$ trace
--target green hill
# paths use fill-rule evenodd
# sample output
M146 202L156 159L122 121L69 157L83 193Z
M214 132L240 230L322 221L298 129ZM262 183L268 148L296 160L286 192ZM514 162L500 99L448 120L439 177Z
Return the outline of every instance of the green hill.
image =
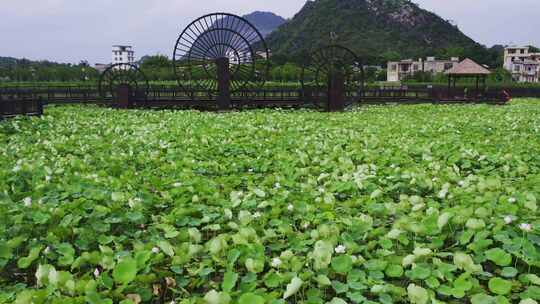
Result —
M271 12L267 12L255 11L255 12L242 16L254 25L261 33L265 37L276 29L286 21L283 17L277 15Z
M305 52L310 52L319 47L332 43L331 32L335 32L335 43L349 47L369 62L382 63L388 60L429 56L448 57L452 56L469 57L482 63L488 64L492 63L492 54L487 49L464 34L454 25L435 14L421 8L416 4L407 0L318 0L307 2L300 12L267 37L267 41L276 58L290 57L293 53L299 58L304 57Z

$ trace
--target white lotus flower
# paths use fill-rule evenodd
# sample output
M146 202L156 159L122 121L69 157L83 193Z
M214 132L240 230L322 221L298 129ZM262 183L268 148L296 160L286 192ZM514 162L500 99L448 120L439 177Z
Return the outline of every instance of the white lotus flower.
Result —
M274 187L277 189L281 188L281 186L279 182L277 183L275 183Z
M458 185L462 187L465 185L465 181L462 180L458 182Z
M229 220L232 219L233 215L232 211L229 209L224 209L224 214L225 218Z
M344 254L346 251L346 247L344 245L340 245L335 248L335 253L340 254Z
M160 249L157 247L153 247L152 249L152 253L156 254L160 252Z
M291 204L289 204L287 208L288 210L292 212L293 210L294 212L294 206Z
M281 259L276 257L272 259L271 266L275 268L279 268L280 267L282 263Z
M178 182L177 182L173 184L173 187L178 188L182 186L182 183Z
M99 269L97 267L94 272L95 273L93 273L96 278L99 277L100 273Z
M396 239L400 236L403 231L399 229L393 229L387 233L387 237L390 239Z
M504 220L506 224L511 224L513 222L513 218L510 216L506 216L505 215Z
M518 200L514 197L512 197L508 199L508 202L511 203L516 203L517 201Z
M25 197L23 201L24 205L24 206L29 207L32 205L32 201L31 197L26 197L26 199Z
M253 214L253 218L256 218L254 219L259 218L262 216L260 212L256 212Z
M532 225L527 223L524 223L520 224L519 228L525 232L531 232L532 230Z
M141 201L141 199L139 198L130 198L128 201L128 206L131 208L135 208Z
M310 227L310 223L307 222L302 225L302 226L304 229L308 229Z
M44 251L45 254L48 254L49 253L51 249L50 246L47 246Z
M47 175L45 178L45 179L48 183L52 178L51 176Z
M443 189L439 192L438 196L440 199L444 199L448 193L448 189Z
M402 265L405 267L412 265L415 261L416 260L416 256L414 255L408 255L404 257L402 261Z

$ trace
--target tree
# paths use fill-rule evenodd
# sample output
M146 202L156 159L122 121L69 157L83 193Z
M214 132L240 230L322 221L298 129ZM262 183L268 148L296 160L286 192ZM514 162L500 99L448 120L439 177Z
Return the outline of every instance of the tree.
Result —
M386 63L390 61L397 61L401 59L401 55L397 52L393 51L389 51L382 53L382 55L381 56L385 62Z
M140 65L141 69L156 68L171 68L172 64L168 57L164 55L158 55L147 56L143 56L140 61Z
M512 74L508 71L502 67L498 67L491 75L490 74L488 80L491 82L500 82L505 83L512 82Z
M439 57L448 59L452 57L458 57L462 60L465 55L465 49L462 47L447 47L449 48L442 49L439 54L440 54Z
M433 81L433 77L432 73L423 71L418 71L411 76L406 79L408 81L420 82L424 83L427 82L431 82Z
M532 45L529 45L529 51L535 53L540 53L540 48L537 47Z
M364 81L368 83L375 82L377 78L377 74L378 72L377 68L373 67L368 67L364 69Z
M7 81L17 81L21 82L28 81L42 81L46 82L51 81L66 81L97 80L99 77L99 73L94 69L89 66L88 62L84 60L76 65L59 63L47 61L31 61L27 59L14 59L12 60L2 60L7 63L3 69L1 64L0 67L0 79Z

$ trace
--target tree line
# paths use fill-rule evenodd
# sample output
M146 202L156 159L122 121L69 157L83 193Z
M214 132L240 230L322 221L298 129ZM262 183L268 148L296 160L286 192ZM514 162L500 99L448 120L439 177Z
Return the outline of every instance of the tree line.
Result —
M19 59L0 57L0 82L97 82L101 73L89 65L87 61L82 61L77 64L68 64L45 61L32 61L25 59ZM299 82L302 77L302 62L306 56L296 56L294 54L289 57L276 55L271 58L268 81L277 82ZM171 60L165 55L143 56L138 63L140 69L150 81L156 82L163 81L175 81L176 78ZM386 81L386 62L404 59L396 52L384 52L374 57L367 56L363 58L364 72L364 78L367 83L382 81ZM490 78L490 82L511 82L511 74L502 68L502 59L503 46L495 46L490 49L491 56L479 62L484 63L488 62L495 72ZM456 47L438 50L429 53L439 58L461 57L460 59L477 57L473 50ZM444 75L433 75L429 73L419 72L405 81L410 82L444 82L446 79ZM532 47L531 51L540 52L537 48ZM204 73L201 69L200 77L204 77Z
M50 82L54 81L61 82L73 82L96 81L99 77L99 72L90 66L87 61L82 61L77 64L63 63L59 63L47 61L31 61L27 59L19 59L0 57L0 81L5 82Z

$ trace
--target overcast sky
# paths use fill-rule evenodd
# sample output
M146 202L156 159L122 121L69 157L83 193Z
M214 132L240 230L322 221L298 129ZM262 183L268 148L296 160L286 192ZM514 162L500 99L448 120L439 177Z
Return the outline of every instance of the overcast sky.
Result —
M256 10L271 11L287 18L292 17L304 4L306 0L0 0L0 56L25 57L31 59L45 59L63 62L78 62L85 59L93 63L110 63L111 44L129 44L134 46L137 58L147 54L164 54L170 56L177 36L190 21L199 16L210 12L223 11L242 15ZM533 44L540 45L540 0L415 0L424 8L433 11L444 18L452 20L468 35L479 42L489 46L496 44Z

